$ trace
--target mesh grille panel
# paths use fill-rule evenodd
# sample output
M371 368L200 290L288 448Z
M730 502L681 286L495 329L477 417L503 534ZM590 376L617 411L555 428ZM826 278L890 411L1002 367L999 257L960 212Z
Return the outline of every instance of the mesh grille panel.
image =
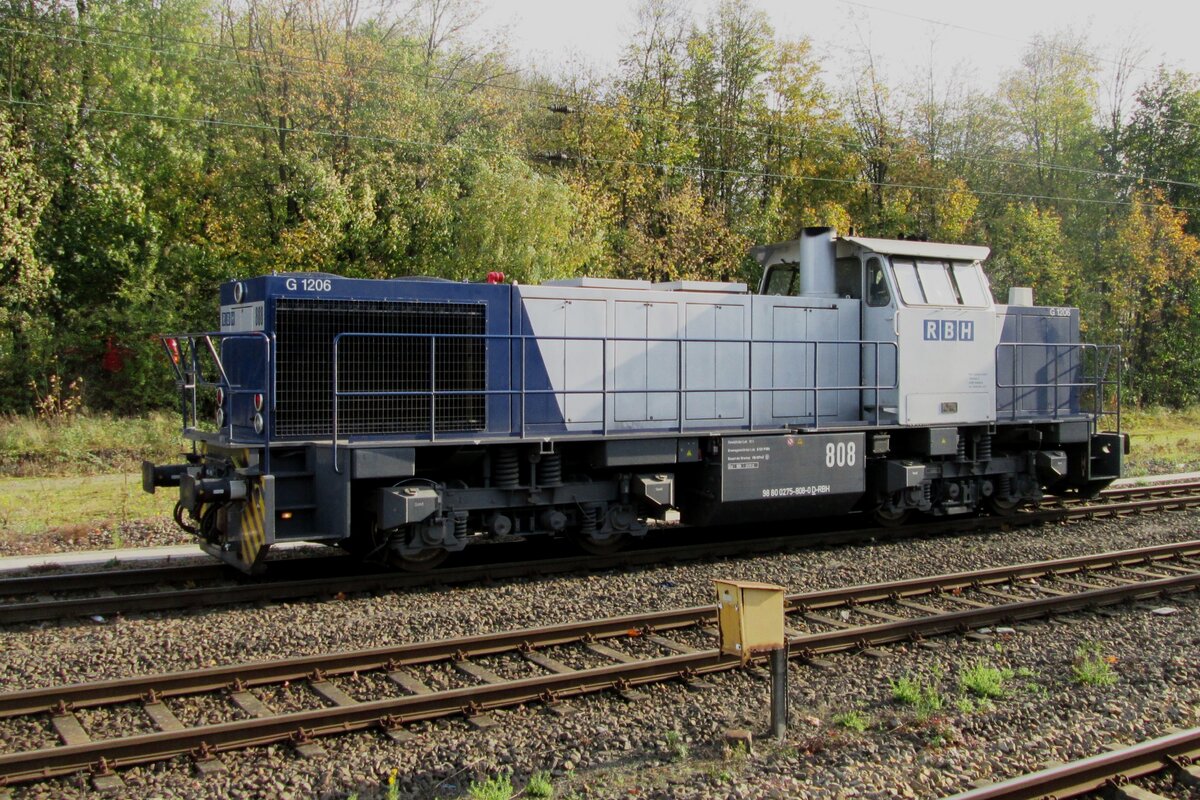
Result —
M485 306L474 304L367 301L340 301L282 298L277 301L275 318L277 342L275 435L280 436L327 436L332 434L333 338L342 333L433 334L432 338L343 337L339 345L338 392L428 392L435 387L436 432L479 430L485 427L485 394L446 395L442 392L483 392L486 385L486 345L483 339L445 339L436 335L457 334L483 335L486 330ZM339 434L394 434L430 431L430 396L339 397ZM435 371L430 368L431 350L435 352Z

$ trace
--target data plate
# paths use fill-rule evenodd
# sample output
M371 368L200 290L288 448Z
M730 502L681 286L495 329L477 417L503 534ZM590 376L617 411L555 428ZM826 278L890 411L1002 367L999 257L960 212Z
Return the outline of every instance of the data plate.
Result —
M865 491L865 437L863 433L838 433L840 434L778 435L727 439L723 440L721 495L723 503L751 500L794 499L856 493Z

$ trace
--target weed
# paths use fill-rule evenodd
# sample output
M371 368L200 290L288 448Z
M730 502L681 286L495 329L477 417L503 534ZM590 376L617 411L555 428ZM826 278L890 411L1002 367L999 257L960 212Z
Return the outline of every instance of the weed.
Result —
M743 765L749 755L749 749L745 743L740 741L726 747L723 753L725 760L736 766Z
M870 723L870 716L859 710L855 709L850 711L845 712L835 715L832 719L833 723L849 730L852 730L860 733L866 731Z
M891 683L893 699L902 704L914 707L918 720L927 719L935 713L943 708L944 702L935 685L931 684L927 685L919 679L915 678L909 673L905 676Z
M890 685L893 697L895 701L905 705L915 705L918 701L922 692L922 686L921 682L906 674L905 676L897 680L892 681Z
M386 791L386 796L387 800L398 800L400 787L397 781L398 770L393 768L389 773Z
M707 767L706 774L710 781L717 783L729 783L733 782L734 778L733 774L727 769L715 763Z
M675 730L667 731L665 739L668 751L669 751L673 760L678 761L683 761L687 759L689 755L689 747L679 732Z
M554 795L554 789L551 782L550 774L545 771L537 771L531 775L526 785L524 792L526 796L540 800L550 800Z
M111 547L115 549L119 549L125 547L125 541L119 527L114 525L110 533Z
M468 789L468 796L473 800L509 800L513 797L514 791L511 779L508 775L499 775L481 782L472 781Z
M1036 673L1032 669L1025 667L1021 667L1016 669L1014 673L1015 677L1027 679L1036 677Z
M976 660L973 664L961 667L958 673L958 684L961 689L980 698L1000 698L1005 695L1004 682L1012 677L1012 671L999 669L981 660Z
M973 714L976 710L976 703L969 697L961 697L956 700L956 707L959 712L965 715Z
M1115 658L1105 657L1098 644L1091 643L1077 649L1072 667L1072 680L1076 683L1089 686L1111 686L1117 682L1118 676L1113 670L1111 664L1115 662Z
M1027 681L1023 686L1024 691L1033 696L1045 699L1049 698L1050 692L1048 688L1035 682Z

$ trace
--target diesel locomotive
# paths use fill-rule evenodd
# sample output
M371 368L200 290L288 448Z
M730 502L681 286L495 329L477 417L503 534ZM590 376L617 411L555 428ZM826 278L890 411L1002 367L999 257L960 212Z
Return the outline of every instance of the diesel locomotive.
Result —
M764 274L756 294L741 283L681 281L668 283L583 277L531 285L455 282L433 278L351 279L320 273L264 275L220 286L220 331L161 337L175 373L190 451L182 464L143 466L144 489L177 488L176 520L212 555L252 573L275 543L307 541L339 545L368 558L412 568L427 567L474 542L540 536L571 537L593 553L615 550L673 512L688 526L861 513L894 525L910 514L1008 513L1051 492L1094 493L1119 476L1129 440L1120 430L1120 358L1115 348L1082 342L1078 308L1034 306L1029 289L1013 289L1006 305L995 304L982 264L990 252L981 246L842 236L827 228L812 228L795 240L754 249Z

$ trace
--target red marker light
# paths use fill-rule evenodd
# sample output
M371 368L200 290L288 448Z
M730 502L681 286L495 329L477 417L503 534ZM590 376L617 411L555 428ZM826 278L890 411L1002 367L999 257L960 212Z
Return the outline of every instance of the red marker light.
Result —
M172 360L177 366L180 362L180 353L177 340L174 338L166 338L165 342L170 354Z
M504 283L506 275L502 272L496 271L492 271L487 274L486 281L489 284L495 284Z
M264 396L260 393L256 393L253 397L254 410L261 411L263 406L264 400Z

